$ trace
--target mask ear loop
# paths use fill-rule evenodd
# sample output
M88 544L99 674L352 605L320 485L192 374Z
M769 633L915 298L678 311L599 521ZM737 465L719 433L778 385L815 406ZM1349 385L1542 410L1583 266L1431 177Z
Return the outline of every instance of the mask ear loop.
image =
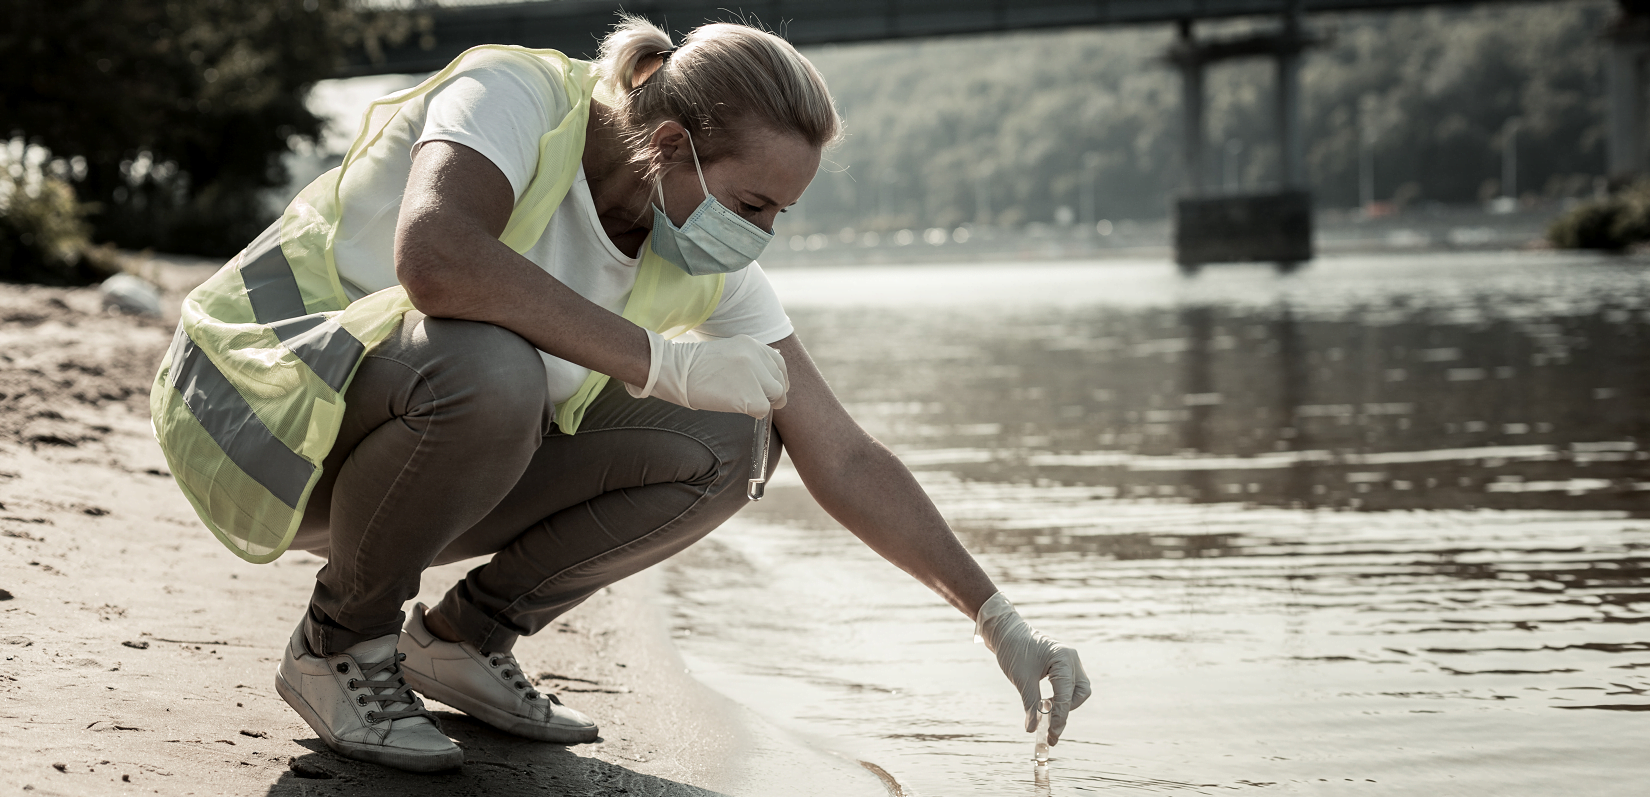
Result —
M696 149L691 136L691 132L684 129L690 144L690 152L694 161L697 175L705 198L710 198L708 187L703 175L702 168L697 158ZM659 200L659 206L661 210L665 210L665 199L662 188L662 174L655 181L656 190Z
M708 187L704 178L702 170L696 154L696 148L693 142L690 130L687 134L690 145L690 150L695 164L697 176L702 188L705 198L710 198Z

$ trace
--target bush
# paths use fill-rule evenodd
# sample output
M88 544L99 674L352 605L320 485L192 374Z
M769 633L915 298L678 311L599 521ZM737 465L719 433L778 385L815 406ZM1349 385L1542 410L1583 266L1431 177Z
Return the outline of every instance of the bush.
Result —
M1554 221L1548 229L1548 239L1555 247L1569 249L1588 249L1616 251L1626 248L1630 243L1617 237L1618 226L1617 222L1623 211L1622 203L1611 198L1586 202L1574 208Z
M1555 220L1548 230L1549 241L1558 248L1621 251L1635 244L1650 241L1650 180L1640 180L1607 197L1583 203Z
M79 201L68 178L72 167L64 161L50 161L48 153L40 147L25 147L20 140L14 140L9 147L0 147L0 281L68 285L90 284L105 276L86 255L89 245L88 205Z

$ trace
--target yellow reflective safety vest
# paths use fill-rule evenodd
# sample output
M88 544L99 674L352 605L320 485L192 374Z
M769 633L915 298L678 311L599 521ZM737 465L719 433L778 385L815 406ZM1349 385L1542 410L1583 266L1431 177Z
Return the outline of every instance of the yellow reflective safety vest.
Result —
M348 386L365 354L387 337L412 306L403 287L389 288L350 302L341 284L332 249L343 209L344 175L349 169L372 168L374 145L407 103L432 91L477 59L509 59L544 92L566 95L573 108L556 127L541 134L537 170L499 238L518 253L533 247L574 182L583 152L591 100L598 90L593 65L553 51L489 44L467 51L422 84L372 102L344 162L302 189L273 226L184 299L181 323L153 384L149 401L155 433L176 481L206 526L237 555L256 564L273 561L290 545L341 425ZM670 339L698 326L715 310L723 291L724 275L691 276L644 245L636 282L621 315ZM564 433L575 434L585 411L609 378L593 371L575 395L556 407L556 423Z

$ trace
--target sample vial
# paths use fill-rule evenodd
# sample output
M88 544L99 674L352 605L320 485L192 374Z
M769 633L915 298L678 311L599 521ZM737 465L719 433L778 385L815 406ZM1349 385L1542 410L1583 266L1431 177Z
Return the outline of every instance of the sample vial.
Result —
M1034 760L1039 764L1046 764L1049 759L1049 729L1052 701L1045 698L1038 703L1038 710L1039 714L1036 729L1034 735Z
M753 502L764 498L772 430L772 410L767 416L755 420L752 448L752 466L747 488L747 498Z

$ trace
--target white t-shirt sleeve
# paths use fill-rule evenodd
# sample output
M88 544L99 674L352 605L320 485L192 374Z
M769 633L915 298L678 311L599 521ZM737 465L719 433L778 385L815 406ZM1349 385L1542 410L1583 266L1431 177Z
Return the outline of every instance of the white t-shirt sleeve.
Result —
M429 96L425 124L413 151L428 140L451 141L473 149L495 164L509 181L518 201L537 171L540 133L555 128L572 108L566 95L559 92L547 95L542 81L521 73L518 66L503 59L484 59L454 76Z
M759 265L754 262L744 269L727 275L721 300L712 315L694 331L701 338L728 338L741 334L748 335L761 343L771 344L790 336L794 330L776 292Z

